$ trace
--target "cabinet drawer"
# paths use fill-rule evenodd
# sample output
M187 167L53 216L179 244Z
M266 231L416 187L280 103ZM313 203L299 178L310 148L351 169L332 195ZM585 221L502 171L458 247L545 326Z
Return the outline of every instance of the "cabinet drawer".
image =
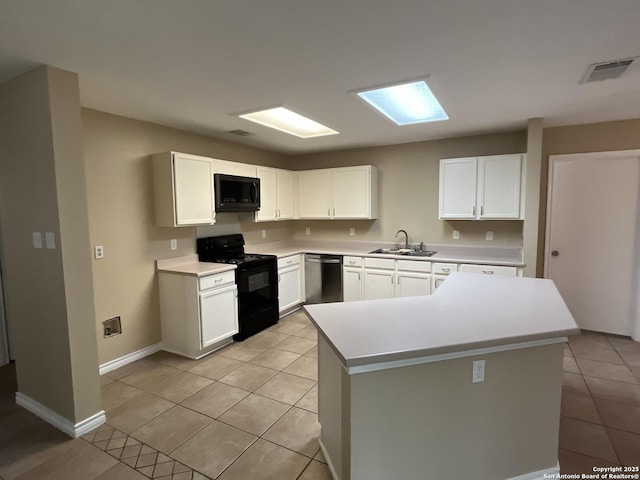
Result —
M503 266L482 265L470 264L461 264L459 271L462 272L480 273L490 275L517 276L517 267Z
M347 267L361 267L362 265L362 257L348 256L344 256L343 259L343 265Z
M233 284L235 281L235 272L233 270L222 273L210 275L199 278L199 287L200 291L222 286L222 285Z
M282 268L287 267L294 265L300 264L300 256L298 253L297 255L293 255L281 258L278 258L277 263L278 269Z
M376 258L372 258L366 257L364 261L365 268L373 268L386 269L395 270L395 259Z
M458 271L458 265L453 263L433 263L432 267L432 271L434 274L447 275L453 272Z
M424 272L428 273L431 272L431 262L426 261L412 260L397 260L397 267L398 271L403 271Z

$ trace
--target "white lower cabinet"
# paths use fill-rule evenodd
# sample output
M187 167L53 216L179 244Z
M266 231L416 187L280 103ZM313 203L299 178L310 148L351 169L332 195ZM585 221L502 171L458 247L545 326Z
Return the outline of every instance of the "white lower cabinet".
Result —
M395 284L394 282L395 272L386 270L365 269L364 276L364 300L392 298L395 296Z
M232 336L238 332L237 290L234 270L202 277L173 273L159 272L159 281L162 337L163 349L178 354L197 359L230 342Z
M364 287L363 276L364 273L363 268L362 257L344 256L343 259L343 302L363 300L363 285Z
M304 278L302 274L302 270L301 255L294 255L278 259L278 289L279 311L281 313L287 311L300 304L304 301L304 290L303 286Z
M449 274L458 271L458 264L452 263L432 263L432 293L444 282Z
M396 288L395 297L401 297L418 296L431 294L431 262L408 260L397 260L396 265L397 270L396 277Z
M475 264L461 264L459 268L459 272L464 272L479 273L489 275L518 276L518 270L516 267L506 266L479 265Z
M215 288L200 293L201 342L201 347L205 348L238 333L237 296L237 286L234 284L225 287Z

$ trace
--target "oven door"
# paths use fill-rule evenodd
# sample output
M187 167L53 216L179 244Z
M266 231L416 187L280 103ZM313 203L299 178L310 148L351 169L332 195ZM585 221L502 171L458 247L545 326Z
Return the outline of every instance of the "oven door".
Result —
M236 281L238 289L238 306L240 316L277 304L278 298L277 265L275 259L258 265L252 264L240 265L236 271Z

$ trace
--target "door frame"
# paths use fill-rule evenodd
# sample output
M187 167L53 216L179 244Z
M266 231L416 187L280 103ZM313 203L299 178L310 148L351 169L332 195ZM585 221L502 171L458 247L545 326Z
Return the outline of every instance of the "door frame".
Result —
M549 279L550 250L552 210L554 171L556 164L565 161L574 160L578 158L584 158L605 157L610 159L632 157L640 157L640 149L594 152L578 153L554 155L549 155L549 161L547 189L545 235L544 258L544 270L543 277ZM640 341L640 245L636 244L635 251L633 252L632 261L634 265L634 274L632 291L636 297L631 299L632 307L631 323L630 327L631 337L636 341ZM640 218L636 223L636 237L640 239ZM638 199L637 211L640 212L640 193Z

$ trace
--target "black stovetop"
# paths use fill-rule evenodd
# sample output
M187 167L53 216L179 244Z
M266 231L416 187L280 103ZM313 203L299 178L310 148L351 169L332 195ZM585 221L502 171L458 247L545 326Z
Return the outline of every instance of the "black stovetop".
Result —
M276 257L272 255L253 254L244 252L244 239L242 233L222 236L197 238L197 252L200 261L205 262L223 263L239 265L254 262L275 259Z

